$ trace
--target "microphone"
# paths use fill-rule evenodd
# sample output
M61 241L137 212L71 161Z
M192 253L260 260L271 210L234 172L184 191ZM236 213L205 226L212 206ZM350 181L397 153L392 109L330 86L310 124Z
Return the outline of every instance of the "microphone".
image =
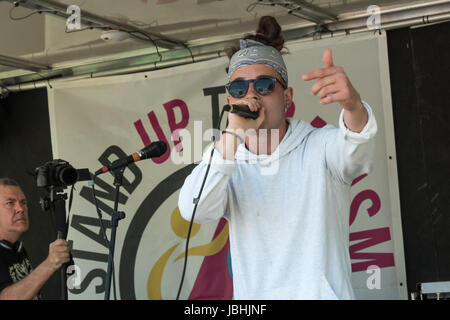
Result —
M119 159L115 161L109 166L104 166L100 169L95 172L95 176L110 171L112 171L119 168L124 167L131 163L150 158L163 156L167 149L167 144L163 141L157 141L152 143L148 146L139 151L132 154L124 158Z
M223 107L225 111L227 111L231 113L235 113L242 117L247 118L255 119L260 115L258 114L260 113L251 111L248 106L244 105L242 105L228 104Z

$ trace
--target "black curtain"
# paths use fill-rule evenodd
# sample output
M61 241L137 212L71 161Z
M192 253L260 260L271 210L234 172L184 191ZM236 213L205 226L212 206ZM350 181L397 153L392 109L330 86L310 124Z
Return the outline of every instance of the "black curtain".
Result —
M449 128L450 106L448 95L450 84L450 22L419 28L407 28L388 31L388 46L398 170L403 234L408 291L416 291L416 284L424 282L450 281L450 132Z
M35 177L33 175L36 167L40 166L52 159L52 155L47 95L46 88L16 93L10 93L8 97L1 102L0 107L0 177L8 177L17 181L21 186L28 200L30 224L29 230L21 236L34 268L48 256L49 244L54 241L56 237L50 212L42 211L39 203L40 197L46 195L45 190L38 190ZM60 275L57 271L44 286L41 291L43 299L60 299Z

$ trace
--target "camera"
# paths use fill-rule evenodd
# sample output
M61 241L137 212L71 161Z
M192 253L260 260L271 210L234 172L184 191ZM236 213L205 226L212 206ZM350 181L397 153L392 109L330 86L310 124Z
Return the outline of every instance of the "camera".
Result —
M63 160L57 159L58 160L53 160L46 163L43 166L36 168L37 187L62 187L64 188L77 182L79 177L78 172L75 168L70 165L69 162Z

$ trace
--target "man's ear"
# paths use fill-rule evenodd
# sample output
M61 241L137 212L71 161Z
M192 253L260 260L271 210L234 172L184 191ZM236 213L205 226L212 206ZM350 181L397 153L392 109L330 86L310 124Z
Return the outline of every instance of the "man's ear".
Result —
M286 105L290 106L292 104L293 100L293 89L292 87L288 87L288 88L284 90L284 93Z
M230 96L227 96L227 104L230 104Z

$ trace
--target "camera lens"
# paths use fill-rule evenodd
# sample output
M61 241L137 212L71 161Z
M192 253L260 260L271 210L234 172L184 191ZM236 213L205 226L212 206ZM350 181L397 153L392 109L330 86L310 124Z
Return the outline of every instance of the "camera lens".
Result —
M60 182L61 183L65 185L71 185L77 182L78 176L76 169L70 166L65 166L59 171L58 175L58 179Z

